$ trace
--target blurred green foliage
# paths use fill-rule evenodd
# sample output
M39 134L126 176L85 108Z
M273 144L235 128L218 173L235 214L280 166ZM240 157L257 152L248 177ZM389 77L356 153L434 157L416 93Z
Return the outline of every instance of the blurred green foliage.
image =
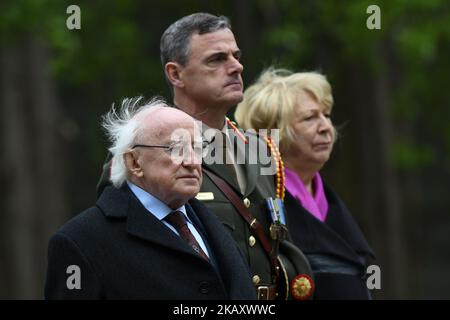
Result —
M400 169L411 171L429 166L438 154L433 148L442 148L446 159L450 159L450 100L447 87L450 82L450 2L445 0L349 1L337 1L259 0L245 3L246 13L237 12L243 7L236 2L218 1L213 4L206 1L85 1L24 0L20 1L2 1L0 9L0 45L4 47L13 45L29 34L45 39L54 51L50 67L60 87L62 100L71 95L70 90L79 92L78 101L85 110L85 118L72 114L79 122L89 122L84 128L95 128L99 115L113 102L125 96L144 95L163 95L170 99L159 60L159 37L168 24L183 15L197 11L208 11L231 16L239 43L251 41L244 52L245 78L249 84L262 69L274 63L294 70L317 69L326 72L332 84L346 80L347 71L340 66L354 65L368 72L368 79L391 73L393 78L394 93L389 102L389 114L398 126L397 141L392 142L393 163ZM71 3L81 7L82 30L68 30L65 25L68 15L65 10ZM366 29L367 7L376 3L381 9L381 30ZM244 39L245 25L236 23L240 14L244 15L244 21L255 30L251 36ZM380 57L388 50L395 66L395 70ZM95 151L99 145L93 142L92 151L98 161L101 153ZM435 141L434 145L414 142L425 139ZM91 130L92 138L97 141L98 130ZM337 101L338 106L347 102ZM91 111L96 117L88 117ZM403 130L406 122L409 129Z
M447 124L450 117L449 98L445 96L446 86L450 81L450 61L448 57L450 42L450 3L444 0L350 1L344 2L334 1L258 0L247 5L252 13L248 22L257 25L257 46L244 53L245 65L254 72L246 79L254 79L256 72L274 62L281 66L302 70L305 62L327 71L332 79L337 77L338 67L341 62L353 61L366 67L373 73L388 72L388 66L382 64L378 54L386 43L391 43L402 78L391 101L392 115L396 119L417 122L426 121L433 129L431 133L445 145L446 152L450 154L450 136ZM0 13L0 44L6 46L20 39L20 35L31 33L46 39L55 51L50 68L63 85L92 89L85 93L92 96L108 94L111 103L125 96L140 94L168 94L158 56L160 35L169 22L184 14L202 10L229 15L233 20L235 4L222 1L211 4L205 1L82 1L25 0L2 2ZM407 154L403 143L395 143L395 164L408 170L425 163L421 161L405 162L404 156L424 151L410 143ZM81 9L82 29L70 31L65 28L66 8L71 4L77 4ZM381 9L382 29L375 31L366 29L366 7L376 3ZM431 152L426 152L427 158L432 157ZM172 15L170 19L163 18Z

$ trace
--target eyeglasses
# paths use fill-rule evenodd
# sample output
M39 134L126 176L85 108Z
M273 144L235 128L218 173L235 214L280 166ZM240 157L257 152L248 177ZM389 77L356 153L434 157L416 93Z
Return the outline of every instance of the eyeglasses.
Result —
M169 145L162 145L154 144L156 145L138 144L134 145L131 149L140 148L159 148L164 149L165 152L170 155L170 156L175 163L180 163L187 159L191 159L192 152L194 153L196 160L197 158L200 164L203 157L203 152L205 152L208 145L213 142L214 139L210 141L203 140L201 143L197 142L189 144L185 142L180 141Z
M132 149L140 147L145 148L161 148L166 150L170 152L170 153L175 150L181 147L182 148L186 146L188 144L181 142L176 142L170 145L156 145L136 144L131 147L131 149ZM202 141L201 145L202 149L204 149L212 143L215 139L215 137L213 137L210 141L204 140ZM195 150L199 145L195 143L194 143L190 146Z
M151 145L137 144L133 146L132 145L131 149L140 148L161 148L169 150L171 150L176 146L174 145Z
M132 146L131 149L140 148L138 147L147 148L161 148L166 150L170 152L172 152L181 148L181 149L187 146L187 144L185 143L179 142L169 145L155 145L137 144ZM201 145L202 149L206 148L213 141L202 141ZM191 146L194 150L198 148L200 144L194 143Z

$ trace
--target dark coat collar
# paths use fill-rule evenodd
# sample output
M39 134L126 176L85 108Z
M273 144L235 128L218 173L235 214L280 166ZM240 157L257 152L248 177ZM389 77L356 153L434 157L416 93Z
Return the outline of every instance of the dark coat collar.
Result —
M119 189L112 186L106 187L96 204L107 218L121 220L126 220L126 229L129 234L140 239L158 244L169 249L175 250L182 254L188 254L206 263L198 254L155 217L148 213L126 184ZM187 212L194 222L205 234L208 244L211 249L220 270L220 278L225 289L231 299L251 296L254 292L250 280L247 287L244 282L250 278L250 273L236 244L232 238L214 215L210 213L202 203L194 198L189 201L186 206ZM240 257L243 261L237 261Z
M328 185L324 183L325 194L329 203L329 208L327 217L325 222L321 222L305 209L301 205L289 192L286 192L285 203L287 214L289 229L294 242L298 246L307 254L312 253L323 253L341 256L342 257L357 264L361 264L360 256L369 256L374 257L374 254L361 231L345 205L333 190Z
M126 219L126 230L129 234L144 240L159 244L174 250L181 251L187 254L192 255L201 259L192 249L160 221L145 209L125 183L120 189L110 186L106 187L99 199L97 201L96 205L103 213L107 218Z

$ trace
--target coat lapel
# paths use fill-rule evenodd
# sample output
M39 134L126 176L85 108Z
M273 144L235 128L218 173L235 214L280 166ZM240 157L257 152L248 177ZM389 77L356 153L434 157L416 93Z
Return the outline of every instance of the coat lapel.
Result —
M239 256L239 252L236 244L232 238L228 235L226 230L222 228L221 224L217 218L211 214L201 202L195 199L188 201L204 227L209 245L213 251L218 267L219 267L222 280L230 299L241 296L242 292L240 292L243 279L251 277L247 268L242 268L243 264L237 263L236 259L241 259L244 261L242 256Z
M306 254L311 253L325 253L333 255L337 255L359 265L362 263L357 253L371 254L371 250L367 245L361 253L361 248L351 241L343 236L341 232L351 232L351 238L361 232L358 230L343 229L337 230L330 224L330 219L343 219L342 213L343 207L337 206L328 198L330 207L326 221L323 223L317 219L305 209L300 204L289 192L286 192L285 205L288 215L288 226L290 219L295 227L290 230L291 235L295 242ZM311 235L316 235L314 241L311 241ZM347 218L340 223L348 224Z
M328 215L325 221L325 225L335 232L339 233L344 240L357 252L360 254L366 255L375 258L375 254L368 243L359 227L346 206L335 192L326 184L324 184L325 193L329 203L329 211L336 213L334 214Z
M145 209L126 184L120 190L111 186L107 187L97 202L97 205L107 218L126 218L126 229L129 234L143 240L161 245L169 249L195 256L201 259L188 245L188 244L175 234L154 216Z

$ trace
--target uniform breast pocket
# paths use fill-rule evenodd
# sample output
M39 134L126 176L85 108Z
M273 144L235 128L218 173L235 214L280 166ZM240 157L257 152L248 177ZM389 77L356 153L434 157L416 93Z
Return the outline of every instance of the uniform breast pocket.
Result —
M202 201L202 202L208 209L208 211L218 217L218 218L225 226L229 228L233 231L235 230L235 220L234 222L235 211L233 207L229 202L223 201Z

